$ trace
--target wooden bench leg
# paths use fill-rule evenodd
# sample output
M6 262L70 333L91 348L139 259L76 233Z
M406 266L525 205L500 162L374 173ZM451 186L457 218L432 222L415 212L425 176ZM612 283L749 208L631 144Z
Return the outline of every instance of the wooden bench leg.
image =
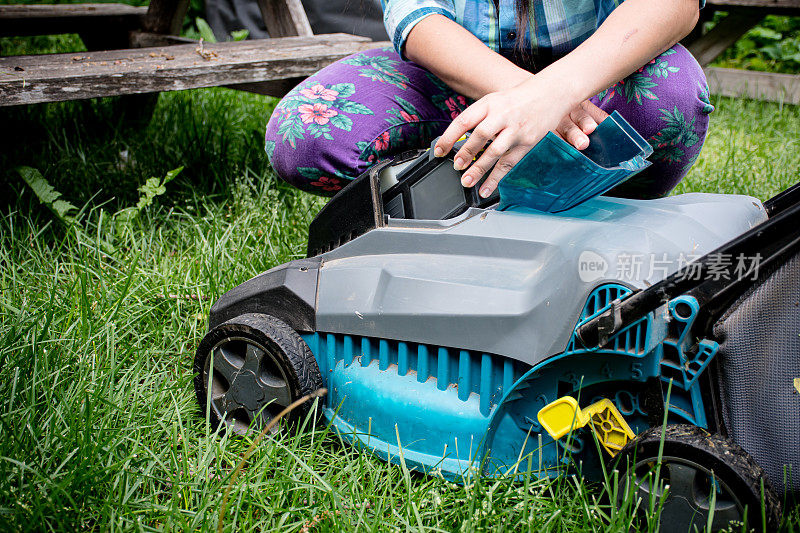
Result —
M149 123L158 100L159 93L152 93L148 94L136 94L114 97L114 114L123 128L141 129L146 127ZM131 46L129 32L124 30L116 31L112 28L105 31L94 33L84 33L78 34L89 52L120 49L125 49Z
M144 22L144 29L154 34L179 35L188 8L189 0L151 0ZM115 97L114 108L114 113L123 128L143 129L149 124L158 101L159 93L147 93L143 94L134 94ZM134 32L124 31L114 31L107 28L96 34L80 34L81 38L89 51L104 50L124 49L138 45L134 40Z
M180 35L182 25L188 9L189 0L151 0L148 8L148 12L145 18L144 25L144 30L152 33L172 35Z
M123 128L143 129L149 125L159 98L160 93L147 93L139 94L127 95L116 97L115 108Z
M300 0L258 0L263 19L270 37L307 36L313 35L310 24Z
M106 29L106 31L99 31L96 33L78 33L88 51L98 51L105 50L124 49L130 47L128 31L118 31L115 29Z
M144 29L151 35L180 35L184 18L188 9L189 0L151 0L148 8L148 12L144 19ZM158 101L159 93L147 93L127 95L116 97L114 105L115 113L123 128L131 128L140 129L145 127L149 124ZM117 31L107 28L102 28L96 33L84 33L80 35L88 51L123 49L135 46L140 43L135 42L135 36L142 32L131 32L126 29Z

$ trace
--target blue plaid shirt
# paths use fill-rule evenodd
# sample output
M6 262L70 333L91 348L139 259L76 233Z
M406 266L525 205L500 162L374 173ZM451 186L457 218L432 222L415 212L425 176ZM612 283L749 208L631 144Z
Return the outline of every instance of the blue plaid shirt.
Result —
M468 30L494 51L512 56L517 40L517 26L515 18L515 0L381 0L384 12L384 23L395 48L402 56L405 42L411 30L420 20L432 14L441 14L453 20ZM593 34L606 18L623 0L531 0L529 25L523 42L523 48L535 58L548 63L565 55Z

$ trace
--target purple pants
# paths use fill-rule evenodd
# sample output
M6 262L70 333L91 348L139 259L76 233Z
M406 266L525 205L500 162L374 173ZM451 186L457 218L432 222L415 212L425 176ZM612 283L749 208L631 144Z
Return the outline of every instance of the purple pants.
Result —
M266 150L273 168L281 178L300 189L324 195L332 195L376 162L408 150L427 147L469 103L468 99L455 92L430 72L413 63L402 61L393 49L376 49L346 57L328 66L293 89L276 107L267 125ZM651 167L611 192L618 196L652 198L665 195L676 186L696 160L706 135L711 106L704 73L692 55L682 45L676 45L621 81L592 98L592 102L608 113L617 110L654 148Z

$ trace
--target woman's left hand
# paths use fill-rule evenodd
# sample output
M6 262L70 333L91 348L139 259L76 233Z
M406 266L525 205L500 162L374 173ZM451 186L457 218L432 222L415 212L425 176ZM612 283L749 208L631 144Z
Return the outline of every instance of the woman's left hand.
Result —
M548 83L534 75L530 80L510 89L488 94L463 111L444 132L434 148L435 155L444 156L465 133L472 130L470 137L456 154L454 167L458 170L469 168L462 176L462 186L470 187L474 185L492 168L479 193L485 199L495 190L499 182L547 132L553 131L578 149L585 149L589 143L588 136L607 115L587 100L575 106L558 88L559 84ZM473 163L469 164L485 146L484 152Z

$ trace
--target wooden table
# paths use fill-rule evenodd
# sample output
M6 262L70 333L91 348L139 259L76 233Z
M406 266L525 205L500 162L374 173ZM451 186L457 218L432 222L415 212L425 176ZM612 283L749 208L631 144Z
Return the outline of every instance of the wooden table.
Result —
M220 43L204 43L178 37L188 5L188 0L152 0L148 8L118 4L0 5L0 36L66 33L78 33L89 51L80 53L0 57L0 106L5 106L123 95L146 94L203 87L224 86L276 96L281 96L306 77L334 61L356 52L390 44L373 42L366 38L343 34L313 35L300 0L258 0L268 30L273 38Z

